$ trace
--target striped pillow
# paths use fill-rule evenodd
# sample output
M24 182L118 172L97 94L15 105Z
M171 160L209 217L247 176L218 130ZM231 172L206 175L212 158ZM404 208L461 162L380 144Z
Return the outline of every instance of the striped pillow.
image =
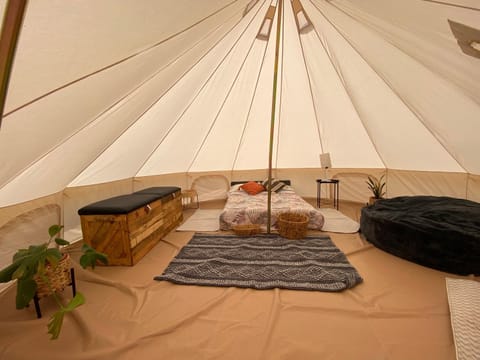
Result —
M286 186L286 184L279 180L274 178L272 178L271 182L271 186L268 186L268 178L262 182L262 184L266 190L270 189L271 191L278 192L285 186Z
M264 188L268 190L268 178L266 178L266 179L262 181L262 186L263 184Z

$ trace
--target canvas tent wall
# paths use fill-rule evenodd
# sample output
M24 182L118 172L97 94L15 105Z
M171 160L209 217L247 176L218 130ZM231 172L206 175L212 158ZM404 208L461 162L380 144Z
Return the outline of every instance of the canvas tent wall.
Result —
M130 0L80 1L35 0L27 3L13 65L0 132L0 226L33 209L54 203L62 207L60 218L73 238L80 238L77 209L88 202L150 186L164 184L190 187L197 176L220 174L231 180L266 176L274 52L274 30L265 38L256 37L270 7L278 5L276 1L222 0ZM359 174L387 172L388 196L411 194L447 195L480 201L480 141L480 79L479 38L467 42L471 55L464 52L448 20L467 26L469 36L476 36L480 22L480 8L475 0L426 1L284 0L281 27L279 74L273 160L276 177L291 178L301 196L315 196L315 179L321 177L319 154L330 152L333 166L328 175L342 178L342 198L360 201L364 195ZM299 6L311 23L299 32ZM0 8L5 10L7 2L2 0ZM273 17L272 29L279 20Z

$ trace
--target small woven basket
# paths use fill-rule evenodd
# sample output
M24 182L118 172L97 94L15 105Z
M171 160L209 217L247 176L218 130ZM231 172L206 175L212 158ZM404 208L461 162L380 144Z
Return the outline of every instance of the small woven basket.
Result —
M233 225L232 229L236 235L241 236L251 236L260 233L261 229L260 225L256 224L241 224L237 225Z
M298 213L286 212L278 215L277 220L277 225L280 236L290 239L300 239L305 237L309 220L308 216L304 214Z
M40 298L50 295L54 292L63 291L66 286L71 284L70 261L70 255L65 253L59 261L56 267L52 268L52 265L46 265L45 270L45 275L49 280L48 284L43 279L37 275L33 278L37 284L37 290L36 295Z

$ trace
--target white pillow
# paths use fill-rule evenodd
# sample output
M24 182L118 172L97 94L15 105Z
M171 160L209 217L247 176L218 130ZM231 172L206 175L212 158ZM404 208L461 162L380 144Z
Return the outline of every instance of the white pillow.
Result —
M240 187L244 184L242 183L238 184L232 185L229 191L230 192L232 192L240 190Z

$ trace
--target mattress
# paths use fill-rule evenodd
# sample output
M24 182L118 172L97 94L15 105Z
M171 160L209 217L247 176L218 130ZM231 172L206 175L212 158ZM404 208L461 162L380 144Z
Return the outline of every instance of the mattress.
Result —
M221 230L230 230L234 225L251 224L259 224L264 230L267 225L267 202L268 192L264 191L256 195L250 195L239 188L240 184L231 187L227 195L227 200L224 208L219 218ZM281 191L271 193L271 225L275 230L278 214L285 212L296 212L304 214L309 217L308 229L319 230L323 227L324 222L324 218L320 211L316 209L297 194L291 186L285 186Z

